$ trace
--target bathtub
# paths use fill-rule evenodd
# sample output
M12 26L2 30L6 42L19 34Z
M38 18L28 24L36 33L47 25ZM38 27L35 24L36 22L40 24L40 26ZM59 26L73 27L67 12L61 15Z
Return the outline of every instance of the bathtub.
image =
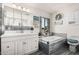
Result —
M65 43L66 39L65 37L55 36L50 36L48 37L44 37L40 39L40 45L39 43L40 47L40 50L47 54L49 54L53 53Z

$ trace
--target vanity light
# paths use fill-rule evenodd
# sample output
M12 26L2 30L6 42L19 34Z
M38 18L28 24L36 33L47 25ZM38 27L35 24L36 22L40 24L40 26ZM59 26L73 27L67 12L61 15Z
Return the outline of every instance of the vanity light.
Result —
M26 9L26 12L30 12L30 9Z
M18 9L23 11L30 12L30 9L27 8L27 9L23 7L19 6L17 6L14 4L12 4L13 8L18 8Z
M23 11L30 12L30 9L23 8Z
M19 7L17 8L21 10L23 8L21 6L17 6Z
M16 5L15 4L11 5L14 7L12 8L16 8Z
M23 11L26 11L26 8L23 8Z

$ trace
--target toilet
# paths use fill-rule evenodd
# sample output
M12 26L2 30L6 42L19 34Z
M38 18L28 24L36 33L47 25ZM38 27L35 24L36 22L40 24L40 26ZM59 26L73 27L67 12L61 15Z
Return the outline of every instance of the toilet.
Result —
M67 42L69 45L69 50L74 53L75 53L77 49L76 48L78 44L79 46L79 37L75 36L71 36L67 38Z

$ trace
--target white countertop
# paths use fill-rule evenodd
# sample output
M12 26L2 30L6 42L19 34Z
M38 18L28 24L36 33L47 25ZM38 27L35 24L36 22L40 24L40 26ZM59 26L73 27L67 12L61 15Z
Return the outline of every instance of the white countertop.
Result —
M21 36L28 35L26 36L31 35L39 35L37 33L29 32L22 32L24 33L18 32L8 32L8 31L4 33L1 37L12 37L17 36Z

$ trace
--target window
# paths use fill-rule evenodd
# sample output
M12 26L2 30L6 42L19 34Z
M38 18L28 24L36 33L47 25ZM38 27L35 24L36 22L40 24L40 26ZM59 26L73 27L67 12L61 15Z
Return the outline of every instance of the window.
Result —
M41 17L40 20L40 32L44 35L45 35L49 34L50 30L50 25L49 27L50 22L49 18L47 18Z

